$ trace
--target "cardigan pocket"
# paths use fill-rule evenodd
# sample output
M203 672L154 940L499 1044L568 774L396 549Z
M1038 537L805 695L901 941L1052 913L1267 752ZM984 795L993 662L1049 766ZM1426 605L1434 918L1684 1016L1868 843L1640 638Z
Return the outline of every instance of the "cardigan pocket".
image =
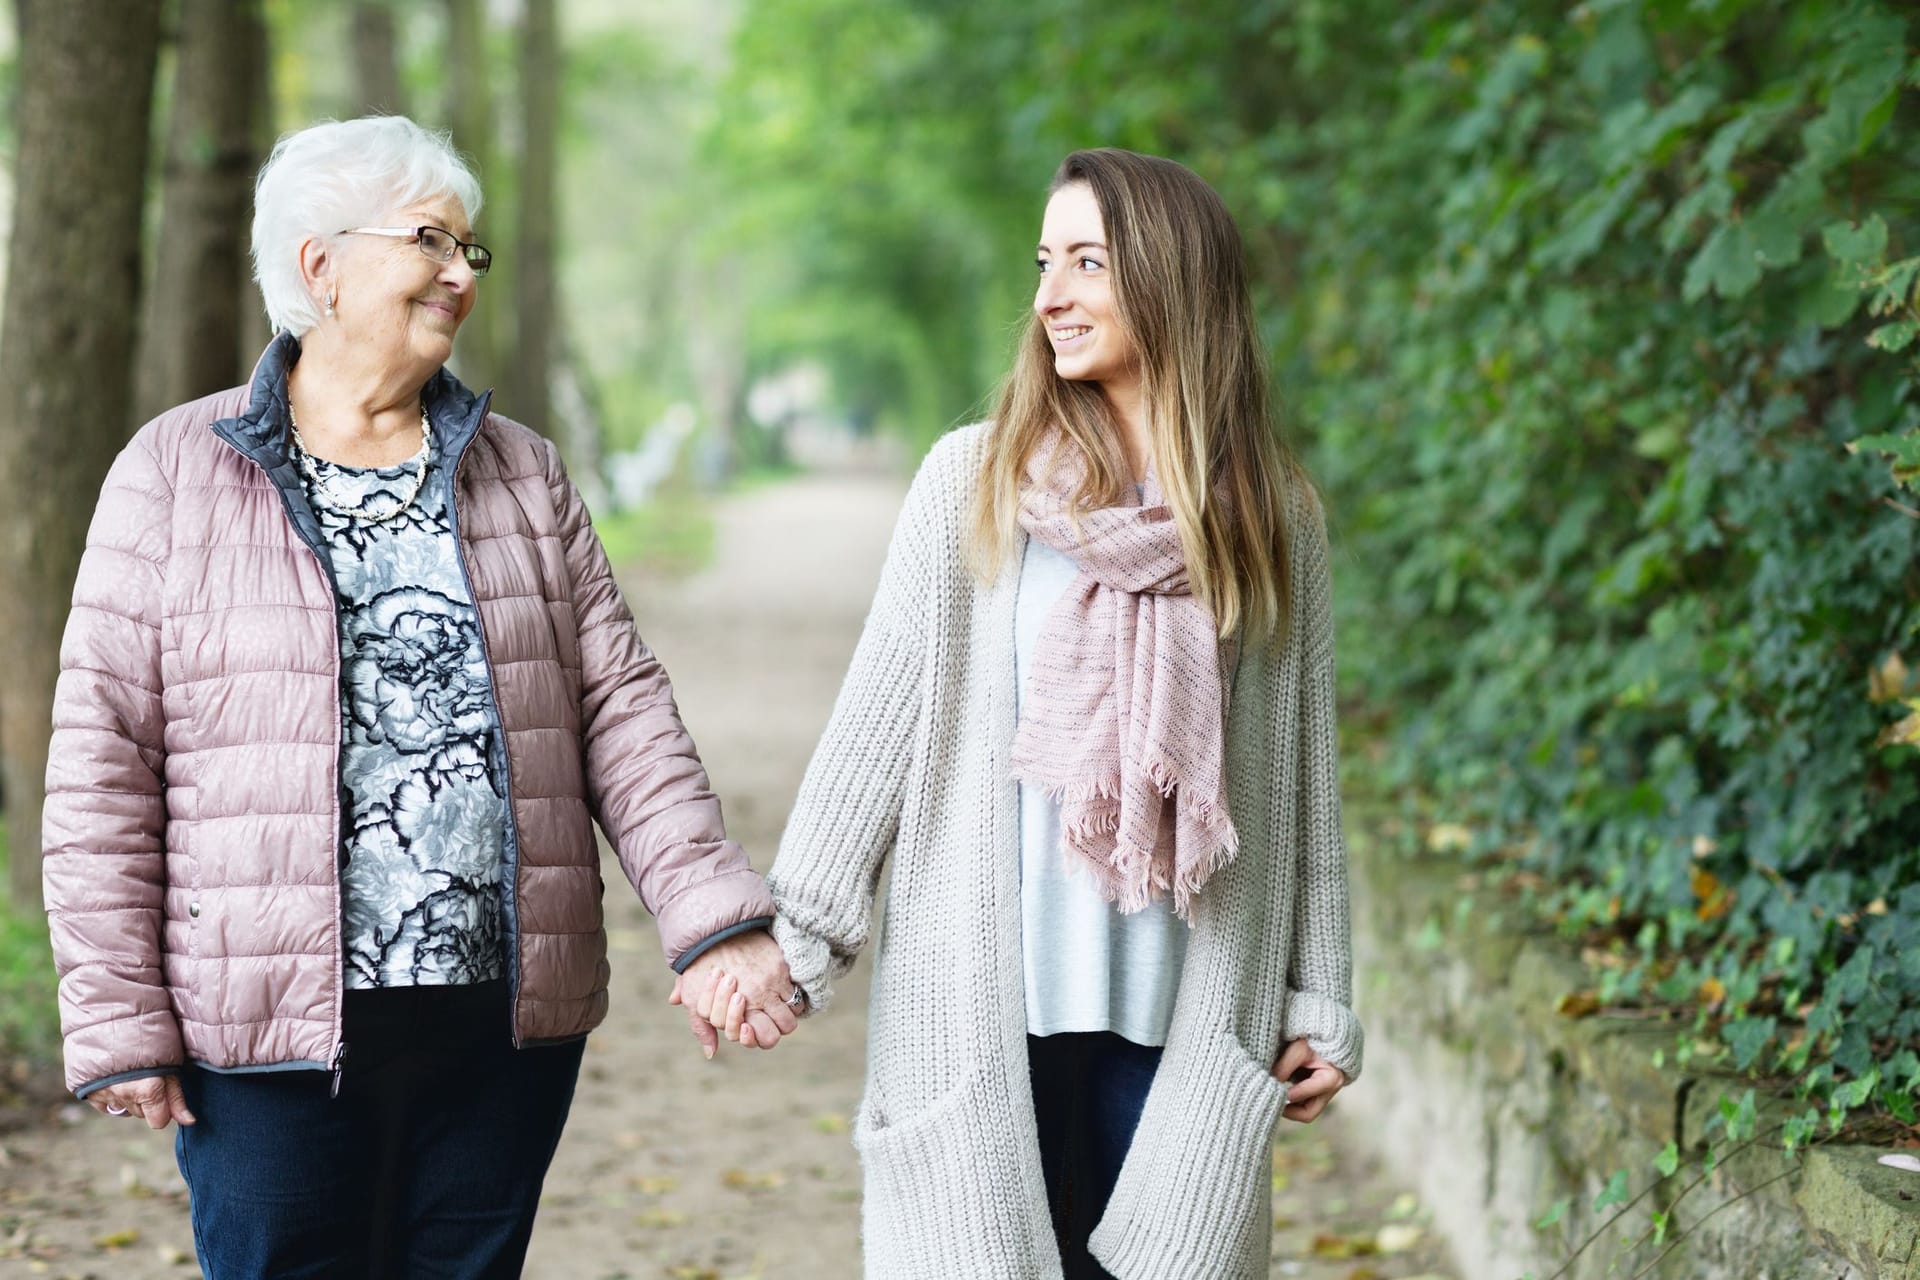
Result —
M993 1275L968 1261L1019 1256L1026 1246L1018 1224L1009 1218L994 1191L995 1175L1010 1145L1005 1100L999 1097L988 1074L975 1068L925 1109L896 1124L877 1123L871 1097L862 1105L851 1134L865 1172L863 1223L867 1274L912 1280Z
M1115 1273L1243 1278L1266 1275L1271 1235L1271 1142L1289 1090L1228 1031L1215 1031L1180 1066L1191 1091L1148 1135L1139 1133L1108 1211L1091 1239L1094 1255Z
M1273 1077L1268 1066L1253 1059L1233 1033L1221 1030L1212 1039L1204 1086L1207 1096L1196 1110L1195 1150L1208 1152L1214 1172L1211 1193L1188 1208L1199 1220L1190 1224L1195 1238L1209 1242L1211 1254L1222 1275L1233 1274L1232 1263L1256 1253L1264 1257L1270 1234L1272 1183L1272 1135L1288 1095L1287 1085Z

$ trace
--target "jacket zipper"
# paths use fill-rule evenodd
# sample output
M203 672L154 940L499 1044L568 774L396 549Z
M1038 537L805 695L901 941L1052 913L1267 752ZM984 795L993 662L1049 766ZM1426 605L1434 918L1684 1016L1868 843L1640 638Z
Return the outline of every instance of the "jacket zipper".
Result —
M349 1046L345 1040L341 1039L331 1061L331 1079L329 1095L330 1099L337 1099L341 1089L345 1058L348 1052Z
M344 906L340 870L341 834L341 783L340 758L343 747L342 712L337 708L333 717L332 794L331 884L334 910L332 933L335 959L333 983L335 1011L333 1029L335 1048L330 1060L331 1078L330 1097L337 1098L341 1085L344 1060L348 1047L344 1037ZM321 574L334 625L329 631L336 691L339 685L342 658L338 590L330 569L328 556L305 534L289 508L287 516L295 534L307 548ZM290 498L268 471L267 478L282 499L283 509L289 506ZM244 449L227 440L246 459L266 473L268 469Z

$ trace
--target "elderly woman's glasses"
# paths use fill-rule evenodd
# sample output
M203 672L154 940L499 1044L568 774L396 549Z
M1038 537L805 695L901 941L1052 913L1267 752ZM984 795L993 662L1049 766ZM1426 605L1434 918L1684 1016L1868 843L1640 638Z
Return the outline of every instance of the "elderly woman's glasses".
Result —
M491 264L491 252L479 244L463 241L445 229L431 226L422 226L413 228L386 228L368 227L349 229L340 234L366 234L408 239L413 241L425 255L440 263L450 262L457 251L463 252L466 262L476 277L486 276Z

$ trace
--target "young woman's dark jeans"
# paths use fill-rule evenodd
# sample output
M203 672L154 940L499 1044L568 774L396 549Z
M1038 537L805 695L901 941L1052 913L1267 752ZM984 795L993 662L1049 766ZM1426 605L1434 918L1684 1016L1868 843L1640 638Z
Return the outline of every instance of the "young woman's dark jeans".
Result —
M570 1108L585 1041L516 1050L510 1044L507 992L497 982L473 987L399 988L347 993L344 1032L347 1045L338 1097L330 1097L331 1073L308 1069L232 1074L190 1068L181 1076L188 1104L199 1123L180 1130L175 1151L190 1192L196 1248L208 1280L367 1280L378 1277L490 1280L520 1275L543 1180Z
M1141 1046L1108 1031L1028 1037L1029 1059L1043 1169L1053 1222L1067 1280L1108 1280L1109 1274L1089 1254L1086 1243L1104 1213L1131 1142L1162 1052L1158 1047Z

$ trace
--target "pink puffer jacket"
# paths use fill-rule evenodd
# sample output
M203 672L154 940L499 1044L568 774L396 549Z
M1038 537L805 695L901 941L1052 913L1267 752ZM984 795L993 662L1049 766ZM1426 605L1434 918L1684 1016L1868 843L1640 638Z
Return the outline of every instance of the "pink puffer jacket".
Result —
M264 355L252 384L174 409L141 429L111 467L89 534L62 649L43 824L44 877L63 1023L67 1084L79 1093L190 1060L214 1067L328 1067L339 1052L343 969L339 876L341 685L333 585L315 544L324 545L286 453L284 387L299 345L283 335ZM517 1044L584 1035L606 1015L608 972L595 818L660 928L669 961L680 963L719 937L769 922L774 910L763 883L731 840L662 668L638 636L582 503L549 441L487 409L443 370L424 390L454 481L454 523L489 659L509 778L508 973Z

